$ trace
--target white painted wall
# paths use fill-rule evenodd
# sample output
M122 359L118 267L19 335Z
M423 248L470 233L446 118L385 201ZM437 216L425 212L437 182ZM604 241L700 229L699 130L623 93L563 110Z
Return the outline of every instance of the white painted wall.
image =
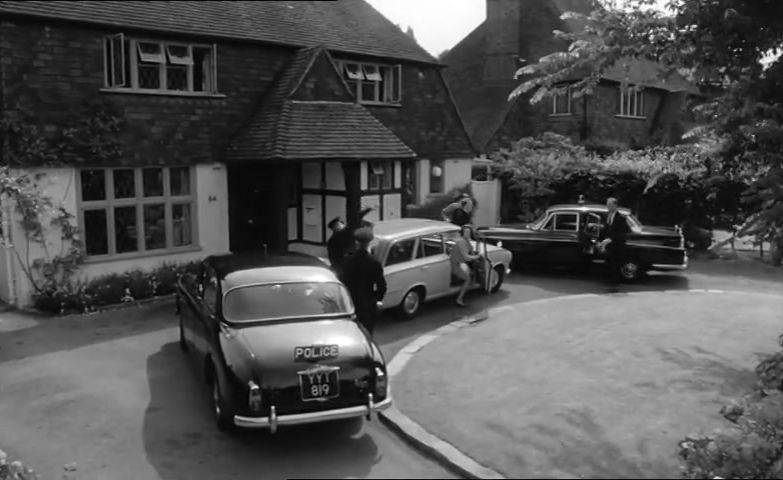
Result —
M340 162L327 162L325 166L326 172L326 189L344 191L346 187L345 182L344 173Z
M362 196L361 201L361 208L363 209L369 207L373 209L363 218L372 222L376 222L380 221L380 195L369 195L367 196Z
M421 159L417 161L416 168L417 181L418 192L416 202L418 204L426 203L428 199L435 195L444 194L455 188L461 187L471 182L472 166L472 159L462 158L460 159L446 159L443 163L443 174L444 191L440 193L432 193L430 190L430 175L431 163L429 159Z
M159 266L162 262L185 262L228 251L228 191L225 165L219 164L205 164L194 167L196 186L196 215L197 243L192 250L174 253L168 252L155 255L147 255L117 260L86 261L80 268L77 279L87 279L111 273L120 273L135 269L149 270ZM45 174L37 185L41 193L51 198L56 205L61 206L78 219L77 205L76 178L78 170L74 168L42 168L26 170L31 175L38 173ZM34 289L20 266L16 253L23 259L30 258L31 263L36 258L45 257L44 249L40 244L26 241L25 233L18 222L18 215L14 214L10 230L14 250L13 271L17 287L16 291L20 306L27 306L31 304L31 296ZM46 233L46 247L52 256L61 251L62 245L59 232L49 228ZM49 225L48 219L43 219L43 225Z
M320 243L324 241L322 237L322 206L321 195L308 194L304 194L302 198L302 213L303 223L302 234L303 240Z
M402 208L402 194L389 194L383 196L383 221L388 220L401 218Z
M500 224L501 186L500 180L495 179L487 181L472 181L472 189L473 195L477 202L477 206L474 212L473 219L474 226L488 226Z

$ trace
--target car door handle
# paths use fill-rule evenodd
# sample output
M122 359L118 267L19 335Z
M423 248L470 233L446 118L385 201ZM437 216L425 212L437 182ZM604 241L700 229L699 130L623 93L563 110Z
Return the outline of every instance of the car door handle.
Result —
M429 266L422 266L421 265L420 270L428 270L429 268Z

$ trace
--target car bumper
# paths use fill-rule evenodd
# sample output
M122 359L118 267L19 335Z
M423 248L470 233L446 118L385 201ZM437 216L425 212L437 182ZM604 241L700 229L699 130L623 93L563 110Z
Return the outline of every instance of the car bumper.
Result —
M688 269L688 264L689 260L687 254L683 258L683 263L679 265L671 264L655 264L651 265L651 269L659 271L679 271Z
M234 416L234 423L237 427L253 429L268 429L273 433L277 430L278 426L297 425L352 418L364 416L370 419L372 414L388 409L392 404L392 400L391 396L378 403L374 403L371 395L366 405L314 412L276 416L275 411L275 406L271 406L271 414L267 417L256 417Z

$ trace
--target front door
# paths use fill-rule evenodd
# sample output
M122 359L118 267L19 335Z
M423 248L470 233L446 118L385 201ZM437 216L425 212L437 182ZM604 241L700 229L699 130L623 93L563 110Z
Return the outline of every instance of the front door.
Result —
M262 251L265 247L269 250L285 250L287 246L287 210L293 179L292 168L265 166L230 166L228 170L230 248L231 252L252 251Z

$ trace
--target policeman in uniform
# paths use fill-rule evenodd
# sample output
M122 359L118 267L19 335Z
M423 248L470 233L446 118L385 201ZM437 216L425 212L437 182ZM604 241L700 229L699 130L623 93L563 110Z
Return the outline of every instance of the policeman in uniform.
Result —
M333 270L338 274L346 256L354 245L353 232L344 224L339 216L332 219L327 225L333 232L327 243L327 252L328 258Z
M372 337L378 314L378 308L385 295L387 288L381 264L369 251L369 245L373 238L372 230L366 226L356 230L354 235L357 245L356 251L346 257L340 277L341 281L346 285L353 301L359 323L363 325Z

